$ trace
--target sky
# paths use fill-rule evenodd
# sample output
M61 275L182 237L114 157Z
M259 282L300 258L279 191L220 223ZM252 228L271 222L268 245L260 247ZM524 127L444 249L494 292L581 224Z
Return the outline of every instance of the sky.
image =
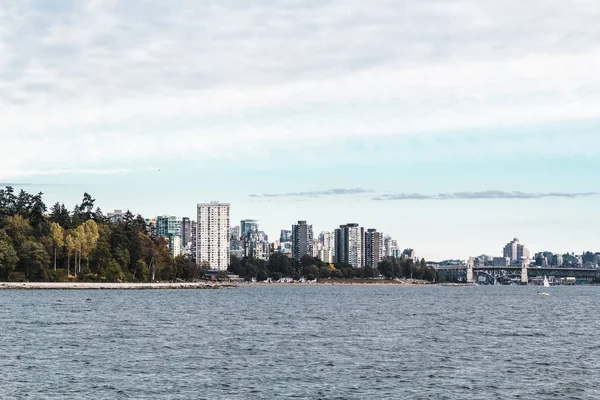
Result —
M545 0L526 2L515 0L276 0L163 1L59 0L0 0L0 184L43 194L48 205L60 200L71 208L89 191L104 212L125 208L148 217L165 214L194 217L197 202L230 202L232 225L245 218L257 219L272 241L298 220L307 220L318 233L352 221L392 235L402 248L414 248L418 256L433 260L464 258L481 254L501 255L502 247L516 236L532 251L577 252L600 249L600 23L600 2L593 0Z

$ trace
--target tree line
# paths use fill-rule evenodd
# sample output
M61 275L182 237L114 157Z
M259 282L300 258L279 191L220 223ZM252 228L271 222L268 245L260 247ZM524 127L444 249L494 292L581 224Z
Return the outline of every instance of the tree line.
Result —
M254 279L258 281L264 281L268 279L277 280L285 277L297 280L304 278L308 280L321 279L368 279L376 277L382 277L387 279L404 278L410 278L434 282L440 280L437 271L432 267L428 267L424 259L416 262L404 256L398 257L385 257L376 268L368 266L358 268L346 263L339 263L331 264L307 255L303 256L300 260L292 259L281 253L273 253L267 261L259 259L245 257L240 259L232 255L228 271L232 274L238 275L248 281Z

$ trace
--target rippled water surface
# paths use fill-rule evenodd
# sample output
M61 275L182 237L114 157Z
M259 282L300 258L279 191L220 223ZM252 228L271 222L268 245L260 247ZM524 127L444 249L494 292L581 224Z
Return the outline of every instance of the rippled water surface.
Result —
M147 399L269 399L273 398L346 399L404 398L409 399L596 399L600 398L600 287L552 287L550 296L537 296L535 287L349 287L334 286L274 287L244 287L227 290L81 291L0 290L0 398L55 399L59 398L104 399L132 398Z

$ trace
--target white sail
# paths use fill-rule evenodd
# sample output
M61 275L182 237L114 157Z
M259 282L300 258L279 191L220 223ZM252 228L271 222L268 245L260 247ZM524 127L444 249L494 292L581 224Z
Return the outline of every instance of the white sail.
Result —
M549 281L546 275L544 278L544 281L543 286L546 287L550 287Z

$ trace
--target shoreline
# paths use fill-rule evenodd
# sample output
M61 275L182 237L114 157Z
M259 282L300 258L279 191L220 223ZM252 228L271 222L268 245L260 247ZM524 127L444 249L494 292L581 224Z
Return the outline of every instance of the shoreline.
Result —
M358 281L295 282L291 283L275 282L214 282L206 281L202 282L158 283L109 283L87 282L0 282L0 290L155 290L186 289L192 290L233 288L246 287L271 287L284 286L288 287L301 286L343 286L366 287L380 287L401 286L405 287L454 286L473 286L468 284L446 283L429 283L406 281L398 281L381 280L372 282Z
M9 290L147 290L170 289L218 289L236 287L239 285L229 283L221 283L205 282L195 283L191 282L175 283L108 283L86 282L0 282L0 290L4 289Z

